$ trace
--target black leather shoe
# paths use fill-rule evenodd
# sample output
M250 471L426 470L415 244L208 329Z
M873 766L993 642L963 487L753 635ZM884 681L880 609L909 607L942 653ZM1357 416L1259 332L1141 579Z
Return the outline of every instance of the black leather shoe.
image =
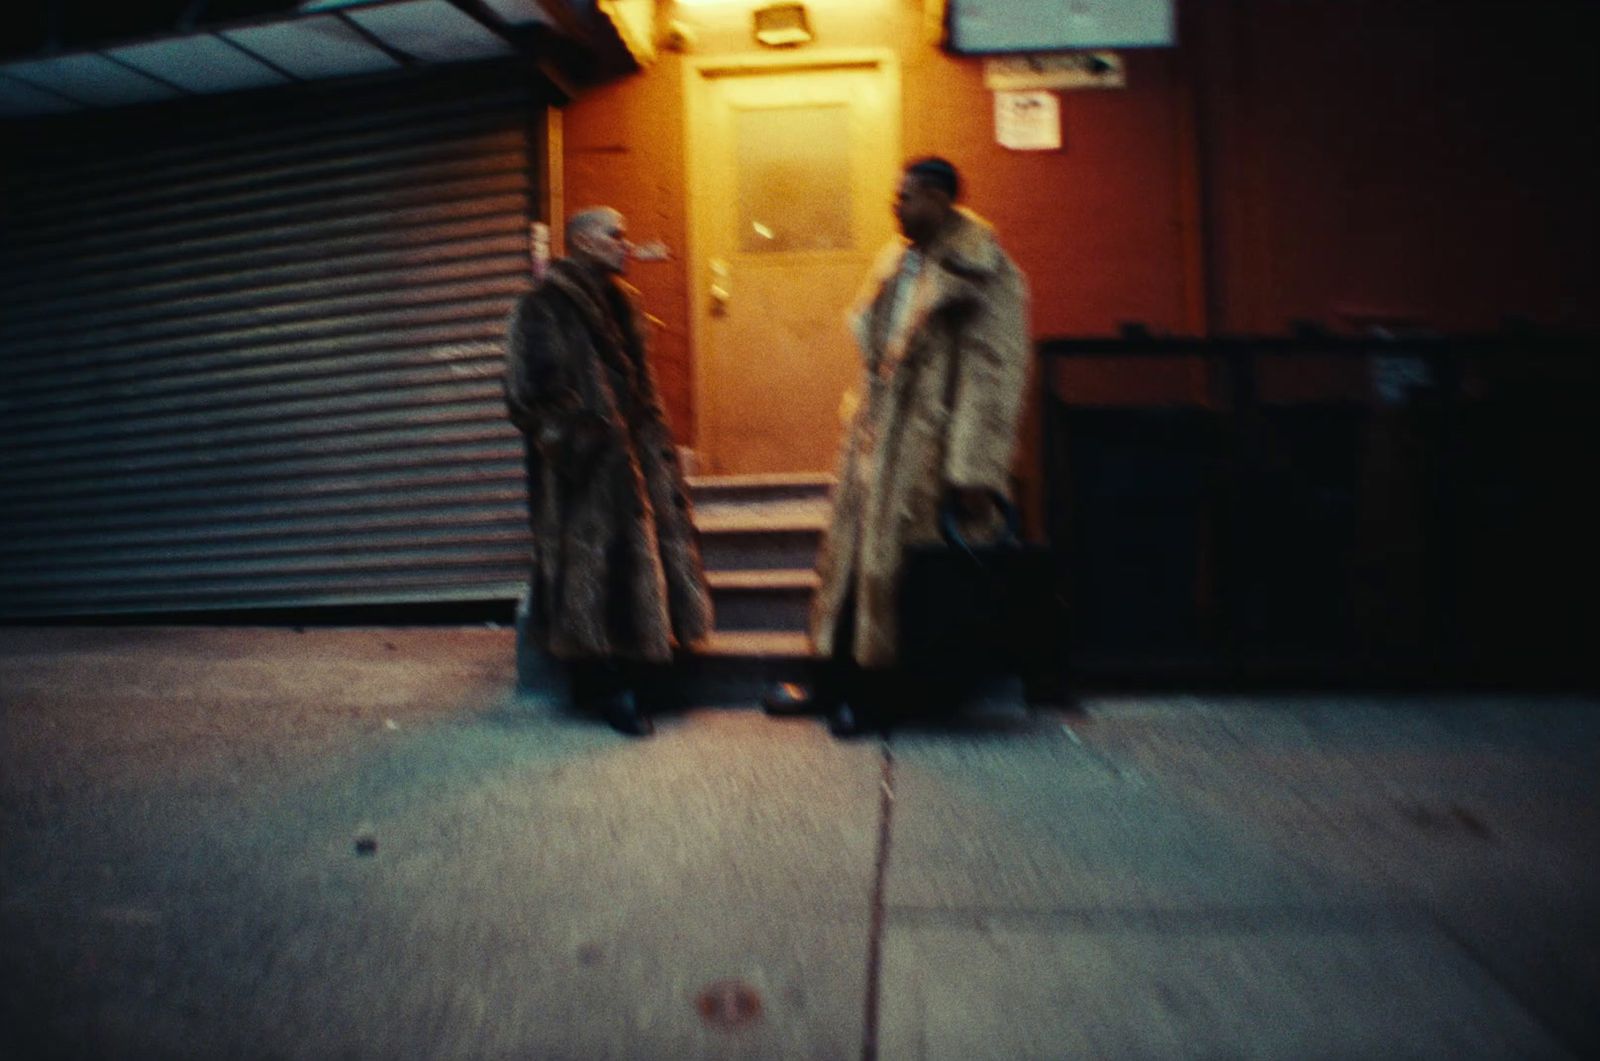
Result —
M824 713L824 705L819 702L813 691L804 685L792 682L783 682L771 686L762 694L761 701L763 709L767 714L775 716L797 716Z
M853 738L867 734L871 728L865 719L858 714L857 710L847 703L841 703L832 708L828 715L828 730L834 736L840 738Z
M639 737L652 735L655 727L650 717L640 709L636 698L632 691L625 691L606 698L598 706L598 712L613 729L625 735Z

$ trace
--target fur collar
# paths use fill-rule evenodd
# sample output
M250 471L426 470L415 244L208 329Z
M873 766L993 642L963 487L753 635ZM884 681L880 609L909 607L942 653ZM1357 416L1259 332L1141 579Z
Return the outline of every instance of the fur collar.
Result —
M1004 267L1005 258L991 226L974 212L958 205L954 219L939 236L924 249L924 271L932 270L929 284L911 310L905 335L917 334L936 310L960 302L979 302L984 296L983 289ZM901 236L882 251L848 321L869 364L876 365L885 345L889 305L893 292L893 284L911 244Z
M644 384L642 378L648 371L643 337L640 331L633 300L633 289L615 277L597 273L570 259L558 259L551 264L540 291L547 290L571 303L577 310L594 339L595 345L602 361L624 377L627 386L635 391Z
M559 259L551 263L543 284L564 296L577 307L594 329L603 333L612 330L611 315L606 309L609 302L604 287L609 279L597 275L590 270L569 259Z
M957 205L955 217L945 231L923 251L926 260L959 277L982 282L1001 270L1003 254L991 225L977 214ZM903 237L896 237L881 253L873 269L873 290L879 288L898 273L902 258L912 245Z
M991 225L965 207L957 207L955 216L951 223L925 251L927 259L959 277L980 282L986 281L1000 270L1003 256Z

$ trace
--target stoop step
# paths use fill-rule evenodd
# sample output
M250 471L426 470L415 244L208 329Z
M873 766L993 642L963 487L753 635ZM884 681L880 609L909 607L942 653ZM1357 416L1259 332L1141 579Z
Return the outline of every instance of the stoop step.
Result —
M807 680L811 650L808 637L803 633L763 631L717 632L694 652L685 667L691 702L698 706L755 706L765 688L776 682Z
M707 644L697 647L690 666L692 697L700 704L753 704L771 682L803 678L811 649L805 634L811 602L820 583L815 572L817 554L830 517L831 475L778 475L706 476L691 478L696 521L716 613L716 632Z
M814 571L781 569L755 569L751 570L712 570L707 575L716 611L716 630L726 632L803 632L806 628L812 599L820 582Z

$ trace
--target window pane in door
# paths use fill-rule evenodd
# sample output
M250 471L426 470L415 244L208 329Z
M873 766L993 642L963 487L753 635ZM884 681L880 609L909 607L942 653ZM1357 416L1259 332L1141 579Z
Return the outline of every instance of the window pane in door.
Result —
M852 249L849 123L846 105L833 104L739 110L735 112L735 156L739 170L738 243L741 252L756 253Z

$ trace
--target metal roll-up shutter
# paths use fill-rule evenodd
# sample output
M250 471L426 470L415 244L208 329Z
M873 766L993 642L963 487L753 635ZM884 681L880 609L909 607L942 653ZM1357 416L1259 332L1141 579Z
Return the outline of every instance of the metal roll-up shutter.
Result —
M7 130L0 293L0 615L16 618L516 599L526 578L528 545L520 439L505 419L500 363L505 318L526 285L539 98L516 70L480 67L375 84L229 97Z

